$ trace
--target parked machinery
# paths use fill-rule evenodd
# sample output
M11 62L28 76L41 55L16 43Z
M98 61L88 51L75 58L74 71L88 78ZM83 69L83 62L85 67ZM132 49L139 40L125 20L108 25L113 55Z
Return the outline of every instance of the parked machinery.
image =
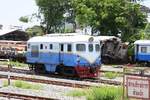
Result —
M97 77L101 64L100 48L100 44L98 40L93 38L92 36L82 35L66 35L54 34L50 34L52 35L40 36L34 37L28 40L27 43L27 51L26 55L27 63L30 64L31 67L29 68L33 68L36 72L44 72L53 73L57 72L57 73L69 76L76 76L82 78L88 78Z
M5 40L0 40L0 58L8 58L6 59L10 58L14 60L21 61L21 62L25 62L25 56L24 56L26 49L25 51L26 47L26 42L24 41L19 41Z
M101 43L101 47L102 45L101 50L101 55L102 63L107 64L111 64L109 63L113 64L126 63L127 63L128 59L127 53L128 47L128 45L124 43L122 43L120 39L114 36L95 36L95 38L99 40Z

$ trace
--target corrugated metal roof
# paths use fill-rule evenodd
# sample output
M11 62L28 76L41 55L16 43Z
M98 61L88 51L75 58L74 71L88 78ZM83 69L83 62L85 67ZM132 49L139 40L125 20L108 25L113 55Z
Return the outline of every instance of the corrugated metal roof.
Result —
M0 30L0 36L13 32L19 30L17 29L4 29Z

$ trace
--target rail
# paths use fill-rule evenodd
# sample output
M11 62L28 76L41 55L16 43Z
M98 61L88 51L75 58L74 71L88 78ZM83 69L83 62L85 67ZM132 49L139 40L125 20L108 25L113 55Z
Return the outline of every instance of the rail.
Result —
M4 97L10 99L11 98L25 100L57 100L59 99L52 98L48 98L44 97L34 96L22 94L13 93L9 92L0 92L0 97Z

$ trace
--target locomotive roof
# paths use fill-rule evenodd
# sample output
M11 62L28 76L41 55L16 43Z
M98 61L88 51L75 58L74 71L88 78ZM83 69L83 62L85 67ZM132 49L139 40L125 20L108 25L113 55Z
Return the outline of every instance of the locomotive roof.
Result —
M50 35L48 36L37 36L32 38L27 41L30 42L89 42L92 37L93 37L93 39L95 38L93 36L85 35ZM98 40L96 39L94 40L92 41L97 41L98 43Z
M136 44L147 45L147 44L150 45L150 40L138 40L133 43Z

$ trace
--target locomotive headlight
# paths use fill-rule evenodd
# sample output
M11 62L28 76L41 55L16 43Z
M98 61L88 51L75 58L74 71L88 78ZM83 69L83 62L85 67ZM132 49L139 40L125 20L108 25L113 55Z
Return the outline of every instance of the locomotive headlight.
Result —
M99 55L98 60L101 61L101 57Z

